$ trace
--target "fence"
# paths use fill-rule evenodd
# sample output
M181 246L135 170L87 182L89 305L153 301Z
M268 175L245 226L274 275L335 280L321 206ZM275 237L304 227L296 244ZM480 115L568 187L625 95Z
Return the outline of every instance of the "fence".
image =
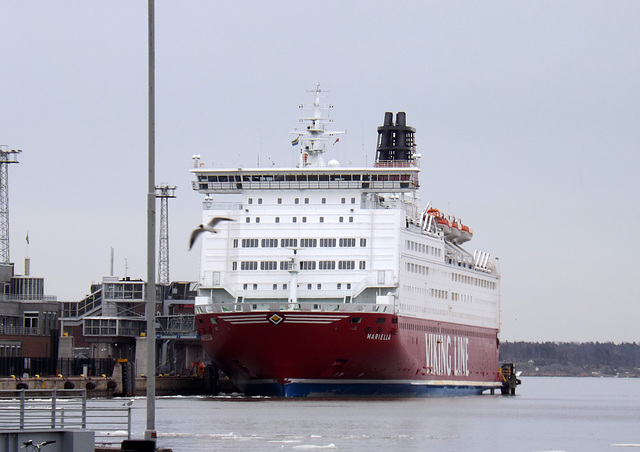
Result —
M62 358L58 359L52 358L10 357L0 357L0 377L21 376L25 374L31 376L38 375L43 376L55 376L59 374L66 376L77 376L81 375L90 376L98 376L103 375L111 376L116 362L112 359L106 358L102 359L84 358L80 359L68 358Z
M115 444L122 440L131 438L131 410L130 403L122 405L122 400L101 401L99 405L88 405L85 390L0 390L0 430L17 430L28 431L85 429L94 430L97 444Z

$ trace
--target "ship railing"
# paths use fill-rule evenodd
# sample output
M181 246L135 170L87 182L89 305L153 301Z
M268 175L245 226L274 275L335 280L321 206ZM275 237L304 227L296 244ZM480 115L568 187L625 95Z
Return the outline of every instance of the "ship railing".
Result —
M320 303L306 302L289 303L285 302L279 303L254 303L248 301L241 303L215 303L200 305L196 305L196 314L211 313L254 312L271 312L275 311L280 312L294 311L309 312L337 312L360 313L386 313L393 314L395 311L395 306L391 304L359 303L330 303L324 302Z

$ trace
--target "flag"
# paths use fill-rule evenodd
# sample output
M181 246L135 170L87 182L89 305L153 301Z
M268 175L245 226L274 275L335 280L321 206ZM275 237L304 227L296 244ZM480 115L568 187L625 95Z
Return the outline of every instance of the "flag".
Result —
M29 244L29 236L27 232L26 239L27 244Z
M339 142L339 138L340 137L336 138L335 142L333 143L334 145Z
M295 146L299 144L299 137L297 137L291 142L292 146Z

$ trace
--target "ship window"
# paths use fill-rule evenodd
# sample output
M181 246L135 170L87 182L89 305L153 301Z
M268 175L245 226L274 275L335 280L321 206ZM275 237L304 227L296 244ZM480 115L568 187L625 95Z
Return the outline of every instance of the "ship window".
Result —
M308 283L310 284L307 284L307 289L310 290L312 289L312 284Z
M369 181L370 179L370 175L369 175L366 174L362 176L362 180L365 181Z
M250 217L246 217L245 219L246 223L250 223Z
M252 204L253 203L253 199L252 198L248 198L248 204Z
M351 288L351 283L347 283L347 289L350 290Z
M329 175L319 175L319 180L322 181L329 181Z
M255 222L256 223L260 223L260 217L256 217Z
M257 290L257 284L254 283L253 286L253 290Z
M297 217L293 217L292 220L293 223L297 223Z
M251 181L251 177L248 175L243 175L242 178L243 182L249 182Z
M337 240L334 238L322 238L324 239L320 239L320 247L335 247L336 245Z
M260 263L260 269L263 270L277 270L277 261L264 261Z
M233 242L233 248L238 248L238 239L234 239Z
M344 222L344 217L340 216L342 217L339 217L339 222L342 223Z
M305 175L297 175L296 178L297 181L307 181L307 176Z
M341 270L351 270L355 269L355 261L339 261L338 264L338 268Z
M339 246L342 247L355 247L356 239L354 238L340 238L339 241Z
M315 270L316 268L316 262L314 261L301 261L300 264L300 269L303 270Z
M296 179L295 180L295 175L286 175L286 181L295 181Z
M228 182L228 176L219 176L219 182Z
M317 285L317 289L320 290L321 290L322 286L319 282Z
M342 285L341 283L337 283L337 290L341 290L342 286Z
M319 261L319 269L322 270L335 270L335 261Z
M385 318L377 318L376 323L380 324L385 323Z
M399 175L390 175L389 178L389 180L394 181L399 181L400 177Z
M346 203L346 198L341 198L341 203L344 204Z
M235 270L233 271L237 270L237 261L234 261L232 264L232 270Z
M217 182L218 180L217 176L208 176L207 180L209 181L207 182Z
M297 238L288 238L286 239L281 239L281 247L296 247L298 246L298 242Z
M360 175L353 175L352 177L353 181L360 181L361 177Z
M320 223L324 223L324 217L319 217L319 221Z
M277 284L273 284L273 290L277 290Z
M323 203L321 204L326 204L326 198L323 197L321 201Z
M295 198L294 202L295 204L299 204L299 198Z
M305 198L304 201L305 204L309 204L309 198Z
M243 284L243 289L246 290L248 289L248 284Z
M359 264L359 269L361 270L365 270L366 268L366 261L360 261Z
M361 238L360 241L360 247L366 247L366 243L367 239L365 238Z
M311 181L318 181L318 175L308 175L308 180Z
M262 198L258 198L258 204L262 204Z
M284 176L282 175L276 175L275 177L275 181L284 181Z
M275 217L275 223L279 223L280 221L280 217Z
M264 247L277 247L278 245L278 239L262 239L261 242L261 246Z
M362 319L361 317L353 317L350 319L350 323L352 323L356 324L361 323Z
M355 204L356 200L355 196L354 198L353 196L351 199L351 204Z
M303 238L301 239L300 240L300 246L303 247L316 247L317 245L317 239Z
M351 216L349 218L349 222L352 223L353 223L354 218Z
M307 222L307 217L302 217L302 222L305 223Z
M287 290L287 286L288 287L286 283L284 284L283 285L283 290Z

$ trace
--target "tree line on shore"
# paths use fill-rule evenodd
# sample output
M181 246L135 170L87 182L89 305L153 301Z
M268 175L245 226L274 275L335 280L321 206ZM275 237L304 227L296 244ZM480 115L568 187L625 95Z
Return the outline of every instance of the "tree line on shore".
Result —
M597 342L573 343L569 342L501 342L500 347L500 362L512 362L516 364L516 368L525 375L558 376L603 376L640 377L640 343L626 343L616 344L612 342L601 343Z

